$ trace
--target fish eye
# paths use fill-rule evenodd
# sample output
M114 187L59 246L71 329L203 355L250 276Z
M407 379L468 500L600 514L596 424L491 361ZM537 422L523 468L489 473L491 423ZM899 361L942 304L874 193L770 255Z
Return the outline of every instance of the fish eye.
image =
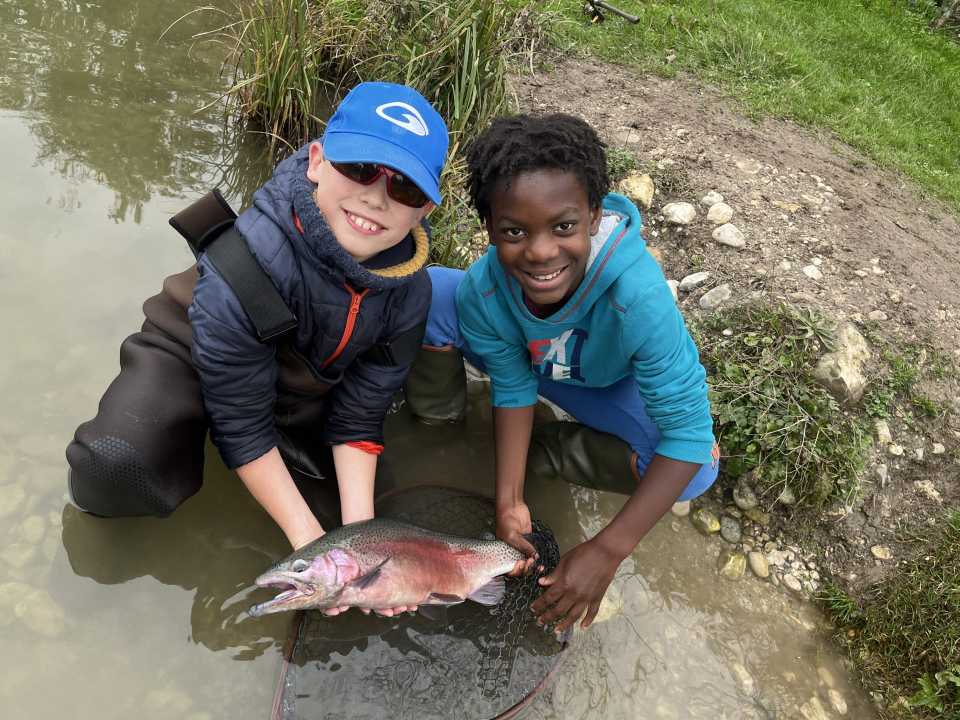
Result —
M305 570L309 567L309 563L305 560L301 559L297 559L292 563L291 568L294 572L301 572Z

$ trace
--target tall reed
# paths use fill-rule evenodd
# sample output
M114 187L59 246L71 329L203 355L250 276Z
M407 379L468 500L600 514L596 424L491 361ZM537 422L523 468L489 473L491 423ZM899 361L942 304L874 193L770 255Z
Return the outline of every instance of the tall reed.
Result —
M442 182L445 203L430 217L434 227L433 260L446 264L464 265L470 258L469 240L480 228L468 206L464 187L465 165L461 154L466 144L496 116L512 111L516 105L507 85L508 68L523 54L532 54L546 37L540 18L532 11L533 1L524 4L477 0L256 0L237 4L238 20L221 31L235 49L231 64L234 80L230 93L240 118L266 134L272 147L293 148L320 134L325 117L346 90L365 79L398 82L413 86L428 98L446 120L450 133L450 151Z

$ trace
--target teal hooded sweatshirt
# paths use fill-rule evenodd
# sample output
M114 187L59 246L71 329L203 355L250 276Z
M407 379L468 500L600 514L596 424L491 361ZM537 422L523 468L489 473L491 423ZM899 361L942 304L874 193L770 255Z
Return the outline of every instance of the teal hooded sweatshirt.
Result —
M501 267L494 246L469 268L457 291L458 322L471 350L482 359L491 378L493 405L500 407L525 407L536 403L540 378L600 389L629 376L634 378L648 414L662 435L655 453L674 459L701 464L710 462L714 441L704 368L660 268L648 251L640 233L642 222L638 209L625 197L610 193L604 200L600 228L591 240L591 252L584 278L565 304L547 318L536 318L526 306L519 283Z

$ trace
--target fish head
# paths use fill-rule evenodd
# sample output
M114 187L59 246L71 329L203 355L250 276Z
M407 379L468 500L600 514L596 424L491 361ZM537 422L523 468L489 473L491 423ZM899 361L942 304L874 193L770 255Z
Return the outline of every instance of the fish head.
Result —
M312 555L296 553L279 562L255 580L257 587L277 587L282 591L272 599L254 606L248 611L251 616L259 616L283 611L303 609L324 609L338 606L337 601L345 586L360 575L360 566L350 554L339 548L335 548L321 554Z

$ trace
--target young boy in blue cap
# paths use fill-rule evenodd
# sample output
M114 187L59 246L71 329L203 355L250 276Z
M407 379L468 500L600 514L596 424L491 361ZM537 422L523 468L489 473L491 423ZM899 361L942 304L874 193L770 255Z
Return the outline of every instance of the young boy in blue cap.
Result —
M425 341L437 358L446 357L453 378L460 352L489 373L494 410L496 513L496 535L533 557L535 549L522 535L532 529L523 489L528 474L630 495L620 512L594 537L566 552L554 572L539 581L547 589L531 608L541 623L555 623L559 633L582 619L582 628L590 624L620 563L675 501L701 495L717 478L718 465L703 366L659 266L645 248L638 209L627 198L610 193L604 147L593 128L570 115L522 116L496 119L468 150L471 197L493 246L465 272L432 267L433 298ZM459 409L425 393L407 392L413 413L430 421L455 418ZM538 394L552 401L578 420L532 427Z
M289 467L309 476L323 474L314 455L319 446L332 447L343 523L372 518L374 473L383 444L383 419L408 372L413 356L396 358L388 350L398 339L415 335L418 348L432 291L424 268L429 250L424 218L440 200L439 179L449 142L443 119L420 94L408 87L385 83L362 83L345 97L328 123L322 141L308 144L278 165L272 178L254 194L252 207L241 214L234 226L294 317L296 327L279 341L262 342L239 294L207 252L200 255L196 267L166 279L163 292L145 301L143 329L125 340L121 348L121 372L107 390L94 420L81 424L67 450L70 494L77 507L99 516L166 515L199 489L202 479L204 441L207 429L227 466L233 468L296 549L324 533L294 482Z

